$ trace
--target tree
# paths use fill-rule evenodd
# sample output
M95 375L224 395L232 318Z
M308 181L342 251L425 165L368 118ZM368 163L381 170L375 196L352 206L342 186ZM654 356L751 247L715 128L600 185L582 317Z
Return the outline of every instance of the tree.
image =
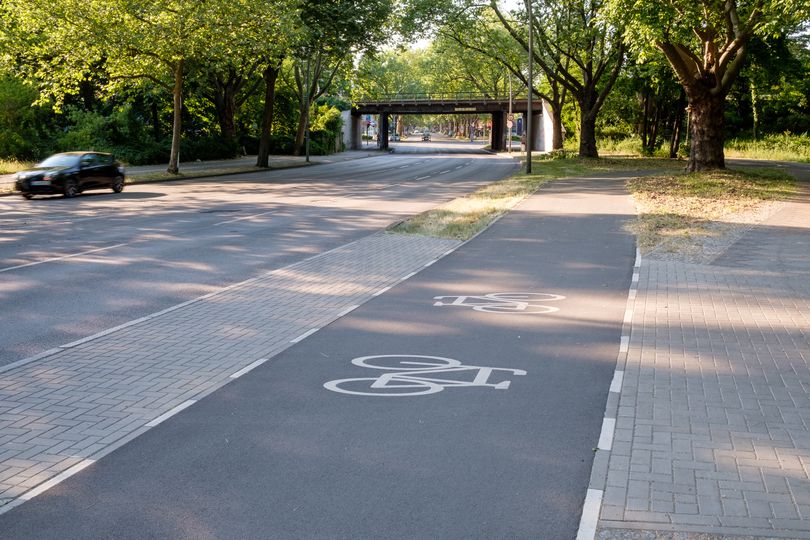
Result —
M627 21L627 42L641 51L653 44L665 56L687 95L691 117L691 148L688 169L692 171L724 168L724 116L726 97L744 65L748 46L753 36L765 36L780 32L807 21L810 6L806 0L669 0L658 2L638 2L634 0L607 0L611 17L615 20Z
M612 24L603 18L604 0L532 0L533 16L531 27L536 38L533 59L541 69L550 83L556 101L560 87L566 89L576 100L580 113L579 156L598 157L596 141L596 125L597 117L621 70L624 58L625 47L621 32L621 23ZM529 49L525 33L521 29L525 24L518 26L517 21L509 19L501 10L495 0L490 0L490 6L506 29L525 50Z

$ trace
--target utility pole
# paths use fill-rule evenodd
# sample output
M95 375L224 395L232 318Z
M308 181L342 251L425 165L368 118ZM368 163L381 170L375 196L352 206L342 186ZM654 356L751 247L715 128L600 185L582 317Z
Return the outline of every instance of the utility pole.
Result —
M508 123L508 151L511 155L512 149L512 128L514 124L513 117L512 101L513 99L512 86L511 73L507 72L509 83L509 96Z
M533 20L531 0L526 0L528 24L528 42L529 46L528 57L529 62L528 67L528 77L527 118L525 123L526 145L526 174L530 174L532 170L532 119L533 71Z

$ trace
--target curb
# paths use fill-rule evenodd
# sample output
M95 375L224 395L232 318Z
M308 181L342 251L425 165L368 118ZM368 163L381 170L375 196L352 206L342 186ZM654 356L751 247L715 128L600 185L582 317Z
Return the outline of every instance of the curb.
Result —
M608 469L618 416L620 398L632 332L632 324L635 303L638 291L640 277L641 259L640 249L637 247L631 282L622 326L619 350L616 367L609 391L601 431L594 458L588 487L576 540L594 540L596 536L608 474Z

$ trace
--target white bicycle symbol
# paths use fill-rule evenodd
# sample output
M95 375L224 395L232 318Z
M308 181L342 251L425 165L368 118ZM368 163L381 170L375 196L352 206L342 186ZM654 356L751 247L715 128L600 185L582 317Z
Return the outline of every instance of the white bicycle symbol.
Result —
M424 395L436 393L451 387L488 387L501 390L509 388L510 380L493 383L488 382L494 372L502 371L521 376L526 374L525 370L462 365L461 361L445 357L414 355L377 355L354 358L351 363L360 367L390 371L375 377L341 379L323 383L325 388L335 392L354 395L394 397ZM468 375L468 380L457 378L464 375ZM455 376L443 377L447 373Z
M507 292L505 293L491 293L481 296L438 296L433 298L438 301L433 306L462 306L471 307L476 311L496 313L516 313L539 314L558 312L559 308L539 304L539 302L549 302L562 300L566 298L560 295L544 293ZM444 299L454 299L450 302L445 302Z

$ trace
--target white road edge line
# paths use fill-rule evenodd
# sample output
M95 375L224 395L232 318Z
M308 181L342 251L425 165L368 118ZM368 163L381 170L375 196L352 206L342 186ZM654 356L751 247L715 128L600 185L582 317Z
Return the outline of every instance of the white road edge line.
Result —
M291 343L298 343L321 329L319 328L312 328L289 342Z
M460 165L454 168L457 169L455 170L460 169L464 167L464 165Z
M633 315L633 310L631 309L627 309L624 316L623 323L627 324L631 322Z
M640 249L636 248L636 256L634 266L635 268L639 268L641 265L641 258Z
M603 490L588 489L585 500L583 505L583 509L580 523L576 538L576 540L593 540L595 536L603 494Z
M404 281L416 275L418 273L416 272L412 272L407 275L401 278L400 277L400 281Z
M423 266L425 268L430 266L436 263L438 259L434 259L434 260L427 263Z
M420 177L415 179L415 181L419 181L425 179L430 178L431 175L426 176Z
M629 296L627 297L631 300L634 300L636 297L637 293L637 289L631 289L629 292Z
M347 315L351 312L359 307L359 305L352 305L340 312L337 316L338 319Z
M52 478L20 496L19 499L26 501L31 499L53 487L89 466L93 464L97 460L89 459L85 459L80 462Z
M389 287L386 287L378 291L373 294L374 297L378 296L386 292L391 289L390 285Z
M147 427L154 427L171 417L194 404L198 400L187 400L172 409L161 415L149 422L144 425Z
M46 259L44 260L24 264L0 269L0 273L47 263L81 256L128 245L128 242L90 250L79 253Z
M634 283L638 283L640 276L640 274L638 273L633 273L632 278L632 282Z
M623 380L624 371L618 370L614 372L614 376L610 386L610 392L615 393L620 393L621 391Z
M621 353L627 352L629 347L629 336L625 335L621 336L619 353L620 352Z
M606 450L608 451L612 449L612 443L616 422L616 418L608 418L604 418L597 448L601 450Z
M247 373L251 371L255 368L259 366L268 361L268 358L261 358L236 372L229 376L229 378L234 379L238 378Z

